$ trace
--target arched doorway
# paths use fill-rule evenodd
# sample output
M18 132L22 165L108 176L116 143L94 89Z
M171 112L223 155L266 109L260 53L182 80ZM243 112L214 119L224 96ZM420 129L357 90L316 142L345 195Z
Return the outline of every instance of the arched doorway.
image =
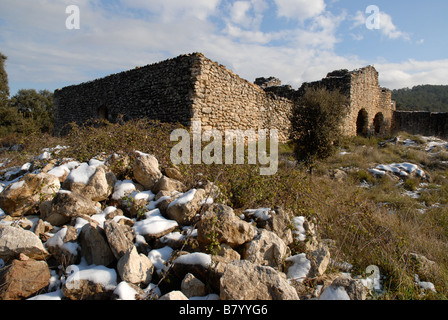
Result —
M368 134L368 114L366 110L365 109L361 109L358 114L356 125L357 127L357 135L363 136L367 136Z
M376 136L377 135L382 135L385 133L384 130L384 115L380 112L375 115L374 121L373 123Z
M108 120L108 112L107 107L103 106L101 106L98 110L98 118L101 119Z

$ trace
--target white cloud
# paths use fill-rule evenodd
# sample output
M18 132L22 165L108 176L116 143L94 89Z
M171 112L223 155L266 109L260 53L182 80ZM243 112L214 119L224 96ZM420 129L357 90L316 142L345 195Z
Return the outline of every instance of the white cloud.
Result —
M98 1L78 0L81 12L81 30L69 30L65 29L65 6L77 0L37 0L33 1L17 0L11 2L2 10L3 22L0 37L0 50L8 56L7 67L10 84L26 82L37 84L74 84L109 74L156 62L181 54L202 51L207 57L224 65L250 82L260 76L275 76L297 88L305 81L319 80L332 70L344 68L355 69L371 63L356 56L340 56L333 51L340 35L339 25L347 18L345 12L337 15L326 10L324 1L305 1L301 12L294 4L303 1L293 1L291 19L307 19L307 23L288 29L269 31L260 27L269 6L265 0L251 0L234 2L225 7L220 0L199 0L195 1L173 0L119 0L129 6L107 7L100 6ZM448 78L448 61L440 60L432 63L412 61L400 64L381 63L376 66L379 71L382 85L395 88L422 83L445 83ZM276 0L285 6L288 1ZM389 32L398 32L389 27ZM128 10L131 5L135 11Z
M292 19L297 20L302 22L306 20L317 16L325 11L326 6L324 0L315 0L311 1L307 0L274 0L277 7L277 15L280 17L284 17L288 19Z
M383 63L375 65L376 69L380 72L380 84L392 89L395 89L414 86L424 84L431 84L435 85L442 84L447 84L448 74L448 59L429 61L420 61L411 59L400 63Z
M121 4L129 8L133 8L142 10L146 10L150 12L156 12L163 22L170 22L187 17L202 20L206 20L211 15L215 13L219 4L222 0L150 0L121 0Z
M237 24L243 25L248 27L250 23L248 23L251 18L248 17L248 11L251 9L252 5L249 1L237 1L235 2L234 2L231 8L230 17L231 17L231 21Z
M399 39L410 40L410 35L407 33L399 30L397 26L393 22L392 17L386 13L381 11L379 15L379 32L383 35L390 39ZM353 24L351 29L362 27L367 29L366 24L366 20L367 18L364 12L360 11L357 11L356 15L351 17ZM374 31L378 31L375 28Z
M410 36L406 33L399 30L398 29L394 24L392 20L392 17L384 12L380 12L380 29L381 33L391 39L396 39L401 38L405 40L410 40Z

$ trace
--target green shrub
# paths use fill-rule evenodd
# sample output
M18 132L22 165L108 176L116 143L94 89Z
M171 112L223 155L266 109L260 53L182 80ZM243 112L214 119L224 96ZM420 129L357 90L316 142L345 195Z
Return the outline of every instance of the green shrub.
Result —
M297 159L308 165L319 159L324 159L332 155L335 150L335 144L341 136L341 127L342 121L347 111L347 101L346 97L336 91L328 91L325 89L308 88L303 96L295 102L291 118L292 126L292 137L294 144L294 148Z

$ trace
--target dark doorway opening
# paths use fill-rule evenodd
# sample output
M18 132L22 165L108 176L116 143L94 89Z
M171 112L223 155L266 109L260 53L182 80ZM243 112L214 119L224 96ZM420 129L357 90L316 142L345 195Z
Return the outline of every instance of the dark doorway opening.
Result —
M357 120L356 124L357 128L357 135L362 136L367 136L368 134L368 114L366 110L364 109L363 109L359 111Z
M384 128L384 116L381 112L377 114L376 113L374 120L374 125L375 135L382 135L385 133Z

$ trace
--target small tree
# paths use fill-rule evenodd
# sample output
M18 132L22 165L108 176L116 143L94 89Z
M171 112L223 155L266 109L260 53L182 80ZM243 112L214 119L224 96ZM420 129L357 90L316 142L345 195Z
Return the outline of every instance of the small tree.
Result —
M291 119L292 125L292 137L294 144L294 151L297 159L309 166L311 171L313 163L317 160L326 158L332 155L335 149L335 144L341 136L341 127L343 118L346 116L348 110L347 105L347 97L343 95L338 91L329 91L324 88L315 88L309 87L301 97L295 102Z
M5 62L7 58L8 57L4 56L0 51L0 107L5 107L7 104L9 97L9 92L8 77L5 68Z
M23 123L26 128L23 128L23 132L32 131L37 131L51 133L53 129L53 116L54 112L53 97L53 93L47 90L41 90L38 92L34 89L21 89L11 98L10 103L11 107L15 107L23 119Z

